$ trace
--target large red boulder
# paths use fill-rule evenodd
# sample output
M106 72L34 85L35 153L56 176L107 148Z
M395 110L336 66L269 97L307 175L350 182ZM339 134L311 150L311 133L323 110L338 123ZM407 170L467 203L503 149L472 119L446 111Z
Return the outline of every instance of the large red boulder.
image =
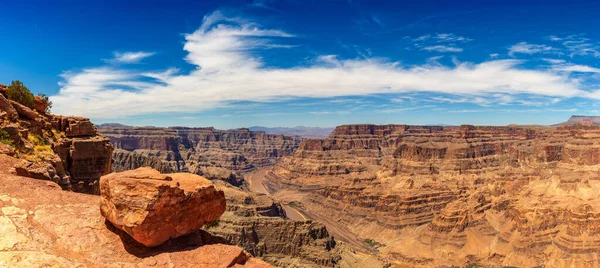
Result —
M116 227L124 231L141 244L150 247L157 246L170 239L188 234L198 230L206 224L216 220L224 213L226 204L224 192L216 189L210 181L200 176L187 173L179 173L164 175L149 167L132 170L103 176L100 180L101 214Z

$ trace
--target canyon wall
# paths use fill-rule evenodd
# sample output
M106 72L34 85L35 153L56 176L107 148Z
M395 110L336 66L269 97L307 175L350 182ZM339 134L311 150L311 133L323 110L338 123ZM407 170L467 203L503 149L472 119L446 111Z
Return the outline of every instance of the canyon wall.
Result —
M145 166L150 166L162 172L188 172L206 176L206 167L213 167L236 171L245 171L261 166L272 165L280 158L291 154L297 147L302 138L294 136L274 135L242 129L232 130L217 130L213 128L197 128L175 127L164 128L148 127L120 127L109 125L116 128L100 128L100 132L109 139L116 149L114 156L113 171L120 171Z
M249 192L241 174L245 171L267 165L272 165L281 158L292 154L300 142L300 138L281 135L272 135L245 129L223 131L212 128L180 128L131 127L115 125L109 125L99 129L111 142L117 148L113 154L113 172L133 169L143 166L150 166L164 173L185 171L202 175L210 179L225 192L227 208L216 224L208 226L205 230L218 237L222 237L229 243L240 246L253 255L280 267L351 267L352 259L361 258L352 254L351 250L337 243L322 224L310 221L293 221L288 219L280 203L266 195Z
M595 256L600 232L596 232L600 210L598 203L600 182L600 127L589 125L577 125L558 127L491 127L466 125L453 127L394 125L348 125L337 127L327 139L305 139L292 155L281 160L267 175L266 183L271 192L286 190L284 195L275 196L287 202L295 201L311 211L347 226L351 231L377 250L382 258L397 264L415 266L463 265L468 264L530 266L548 264L558 267L594 267L600 264Z
M22 161L13 167L16 174L22 176L54 181L64 189L88 193L98 193L98 181L101 176L110 172L113 148L108 139L100 135L92 123L86 118L62 116L50 114L44 111L48 104L36 97L36 107L32 109L8 99L0 91L0 132L3 136L0 143L0 153L17 157Z

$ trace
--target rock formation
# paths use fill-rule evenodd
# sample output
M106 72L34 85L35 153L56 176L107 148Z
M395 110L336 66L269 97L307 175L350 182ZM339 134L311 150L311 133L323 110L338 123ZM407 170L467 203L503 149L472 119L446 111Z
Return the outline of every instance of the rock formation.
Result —
M555 126L578 124L599 125L600 125L600 116L590 116L576 115L572 115L566 122L560 123Z
M267 268L272 266L256 258L239 247L224 244L225 240L201 230L169 241L161 246L149 248L138 243L127 234L114 227L101 216L98 209L100 196L75 193L61 190L55 183L16 176L9 173L9 168L21 160L0 153L0 229L3 233L0 237L0 267L179 267L238 267Z
M196 128L174 127L165 128L147 127L120 127L118 128L100 128L100 132L111 140L112 144L119 150L115 151L115 160L113 164L113 170L118 171L149 165L158 170L174 172L188 172L200 175L207 175L205 167L214 167L237 171L249 170L259 166L272 165L279 159L292 153L300 142L300 138L281 135L272 135L261 132L254 132L247 129L229 130L217 130L213 128Z
M8 99L0 93L0 131L9 137L4 142L14 148L15 155L23 161L14 168L17 175L54 181L65 189L89 193L98 193L98 181L101 176L110 172L113 148L108 139L103 137L98 134L93 124L87 118L58 116L35 110Z
M198 230L206 224L216 220L225 212L225 198L223 192L216 189L212 183L206 179L197 175L186 173L175 173L168 176L150 168L137 168L139 169L103 176L100 180L101 214L114 225L127 233L140 243L149 247L157 246L172 238L183 236Z
M545 265L556 267L595 267L600 265L595 254L600 232L595 231L600 210L597 200L600 194L596 189L600 170L600 127L589 125L577 125L557 127L522 126L494 127L459 126L455 127L392 125L348 125L339 127L325 140L304 140L292 155L281 160L267 175L266 184L272 193L285 190L285 194L275 196L283 200L299 202L310 211L347 227L351 232L377 251L380 256L394 264L427 267L446 265L465 265L470 263L526 267Z
M227 201L227 210L221 217L218 224L205 229L213 234L224 238L231 243L242 247L252 254L280 267L340 267L343 249L337 245L334 239L322 224L310 221L293 221L286 219L286 215L281 205L266 195L247 192L221 181L216 181L220 189L224 190Z
M150 166L164 173L185 171L199 174L213 181L225 194L227 201L226 212L220 217L219 222L204 228L211 233L224 238L229 242L239 246L256 256L282 267L353 267L357 265L370 265L374 267L382 267L382 262L368 256L358 254L334 240L323 224L310 221L292 221L287 218L280 204L268 196L249 192L246 184L240 171L274 163L283 156L291 154L299 142L299 138L242 130L219 131L212 128L177 128L131 127L111 124L100 128L101 132L112 140L117 148L113 155L113 171L131 170L143 166Z
M255 126L247 128L252 131L263 131L269 134L281 134L289 136L299 136L303 138L326 138L335 128L310 127L299 126L295 127L270 127Z

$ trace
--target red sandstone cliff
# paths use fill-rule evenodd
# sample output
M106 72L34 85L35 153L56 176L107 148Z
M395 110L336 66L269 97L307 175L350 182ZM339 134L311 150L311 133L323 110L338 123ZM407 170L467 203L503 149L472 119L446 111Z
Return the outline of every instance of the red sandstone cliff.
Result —
M97 193L98 189L98 181L101 176L110 172L112 152L113 148L108 139L99 135L94 126L87 118L59 116L45 113L43 103L37 103L38 109L34 110L13 101L7 100L5 96L0 93L0 131L7 136L0 145L0 152L15 156L23 161L14 167L17 175L53 181L59 184L62 188L80 192Z

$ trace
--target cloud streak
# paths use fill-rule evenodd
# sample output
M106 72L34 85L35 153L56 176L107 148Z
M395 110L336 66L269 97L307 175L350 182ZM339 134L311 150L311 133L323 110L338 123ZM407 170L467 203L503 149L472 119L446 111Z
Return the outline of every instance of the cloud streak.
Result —
M109 60L109 62L120 63L137 63L146 58L153 56L156 53L152 52L147 52L140 51L136 52L114 52L114 58Z
M521 42L514 45L509 48L509 54L511 57L516 55L515 54L530 54L543 53L557 53L558 49L551 46L539 44L530 44L526 42Z
M265 102L274 102L299 98L323 98L395 93L428 92L470 96L478 96L498 93L514 96L524 94L566 98L577 96L600 98L600 94L579 89L579 82L552 70L532 70L524 68L520 60L494 60L478 63L458 63L454 66L433 65L409 66L382 58L350 59L340 59L334 55L319 55L312 65L287 68L267 67L258 55L260 51L285 48L294 35L279 29L264 29L257 24L244 19L224 16L220 11L206 16L198 30L185 36L184 50L188 53L184 60L198 68L188 73L181 73L176 69L159 70L154 72L126 70L115 66L104 66L63 73L60 92L52 98L56 113L87 116L96 119L108 119L147 114L178 112L199 112L217 108L229 107L232 103L240 101ZM434 38L469 42L453 35L438 35Z

